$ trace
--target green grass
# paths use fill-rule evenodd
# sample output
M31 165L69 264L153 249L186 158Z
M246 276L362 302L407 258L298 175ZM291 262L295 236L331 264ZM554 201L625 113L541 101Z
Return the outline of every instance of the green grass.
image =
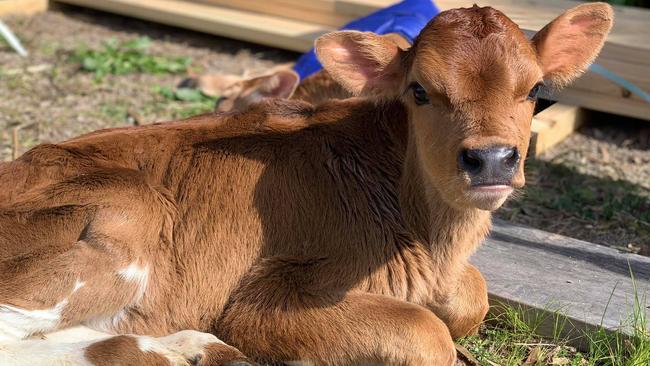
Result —
M527 185L522 195L506 203L503 209L496 214L504 219L562 234L564 226L570 228L570 236L592 242L619 246L625 249L642 249L650 243L650 190L646 188L620 180L580 173L578 168L566 162L559 163L530 159L526 163Z
M158 106L163 107L170 113L170 118L186 118L195 115L213 111L218 97L212 97L202 94L199 90L190 88L178 88L174 89L164 86L153 87L153 92L163 99L155 104Z
M487 321L481 328L478 336L465 337L457 342L470 351L482 365L516 366L521 365L531 366L554 365L579 366L650 366L650 335L647 330L648 322L646 305L646 295L640 295L633 277L635 293L630 318L620 326L632 330L628 337L621 333L607 331L601 326L592 331L585 333L585 340L588 348L581 352L569 345L571 340L562 335L569 325L561 311L549 312L533 312L505 305L498 305L493 308ZM552 337L540 337L540 328L543 323L547 323L552 316Z
M71 60L80 64L81 70L94 73L97 79L101 79L107 75L122 75L134 73L148 73L152 74L181 73L186 71L191 62L191 58L185 57L176 57L158 56L149 54L148 49L151 45L151 41L148 37L143 37L123 42L120 42L114 39L109 40L104 43L102 48L97 50L84 47L80 47L74 51Z

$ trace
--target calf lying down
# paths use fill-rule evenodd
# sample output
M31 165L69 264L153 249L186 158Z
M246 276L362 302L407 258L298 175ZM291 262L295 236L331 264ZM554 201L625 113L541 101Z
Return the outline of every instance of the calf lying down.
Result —
M490 229L490 214L524 183L523 170L536 94L542 82L551 87L562 87L582 73L599 51L612 24L612 8L598 2L570 8L529 41L514 23L495 9L477 7L445 11L431 21L407 51L386 38L367 33L341 32L325 35L316 42L317 54L330 78L356 97L313 105L303 101L273 100L253 105L248 111L197 116L187 120L139 127L103 130L56 144L39 145L13 162L0 165L0 365L244 365L252 362L327 365L393 364L400 365L452 365L456 357L452 338L474 333L488 308L485 280L467 260ZM82 326L96 334L73 334Z

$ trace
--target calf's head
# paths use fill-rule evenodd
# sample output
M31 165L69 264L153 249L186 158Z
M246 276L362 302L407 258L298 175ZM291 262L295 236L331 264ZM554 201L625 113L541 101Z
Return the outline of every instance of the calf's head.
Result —
M220 112L228 112L234 110L244 111L253 104L261 101L267 98L288 98L292 96L296 89L299 83L299 77L297 73L287 68L281 68L271 73L264 75L248 79L240 79L221 89L219 93L220 97L215 107L215 111Z
M599 52L612 25L613 14L610 6L602 3L592 3L577 6L560 15L529 40L513 21L497 10L487 7L456 9L442 12L425 27L409 50L402 50L393 43L373 34L349 31L332 33L319 38L316 43L317 54L325 69L341 84L353 94L381 99L400 99L408 111L412 147L425 177L444 200L455 207L493 210L501 206L514 189L522 187L525 181L523 169L530 136L530 128L537 94L541 87L561 88L583 73Z

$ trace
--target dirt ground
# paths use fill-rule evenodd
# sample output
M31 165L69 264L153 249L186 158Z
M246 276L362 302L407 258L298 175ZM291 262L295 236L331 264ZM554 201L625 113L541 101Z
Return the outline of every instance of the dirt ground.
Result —
M79 63L70 59L79 49L100 49L107 40L127 41L145 36L153 40L147 52L157 55L192 57L191 69L196 72L209 71L237 74L262 71L276 64L294 61L297 54L108 14L69 7L26 18L12 18L7 21L31 53L26 60L14 54L5 43L0 46L0 160L9 160L37 143L60 141L95 129L174 119L202 112L210 108L212 101L184 101L171 99L160 92L161 88L174 88L187 74L158 74L136 73L125 75L109 75L99 80L91 73L80 71ZM636 121L601 114L593 116L594 121L538 159L528 159L527 164L528 187L496 213L500 218L573 237L630 251L650 255L650 122Z

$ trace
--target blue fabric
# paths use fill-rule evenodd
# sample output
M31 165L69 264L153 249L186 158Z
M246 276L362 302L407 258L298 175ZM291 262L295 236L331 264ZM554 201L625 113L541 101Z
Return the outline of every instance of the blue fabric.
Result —
M439 13L439 9L435 5L432 0L404 0L394 5L379 10L369 15L351 22L343 26L341 30L353 30L373 32L380 35L391 33L397 33L403 36L411 43L430 20ZM300 57L294 66L294 70L299 74L301 80L323 68L318 60L313 48L311 50Z

